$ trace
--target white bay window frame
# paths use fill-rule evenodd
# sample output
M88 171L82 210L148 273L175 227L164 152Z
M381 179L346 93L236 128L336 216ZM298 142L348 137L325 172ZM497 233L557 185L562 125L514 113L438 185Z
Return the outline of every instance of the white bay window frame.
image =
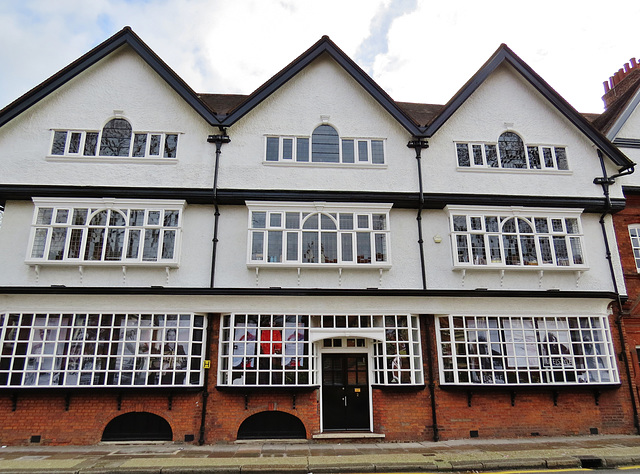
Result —
M452 251L454 268L459 269L560 270L584 271L588 269L581 219L582 210L557 208L549 209L514 207L493 207L453 206L445 206L449 221Z
M604 315L583 315L561 316L542 315L510 316L484 315L448 315L436 317L436 333L439 363L440 385L485 386L611 385L616 385L620 383L608 317Z
M125 265L178 267L180 254L183 212L187 202L177 200L83 199L46 198L33 198L34 211L28 249L25 262L30 265Z
M133 388L156 387L202 387L204 380L204 359L206 352L206 316L192 313L114 313L9 312L0 314L0 388L87 388L126 387Z
M287 203L279 202L247 201L248 218L247 267L265 267L364 268L386 269L391 267L389 212L393 204L375 204L356 203L352 204L319 202L311 203Z

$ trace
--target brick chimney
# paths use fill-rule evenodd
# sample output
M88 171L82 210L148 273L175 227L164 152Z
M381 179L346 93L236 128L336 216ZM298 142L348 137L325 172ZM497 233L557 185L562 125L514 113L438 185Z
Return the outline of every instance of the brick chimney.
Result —
M634 85L640 78L640 63L637 62L635 57L634 57L613 75L609 79L603 83L605 91L605 93L602 97L606 109Z

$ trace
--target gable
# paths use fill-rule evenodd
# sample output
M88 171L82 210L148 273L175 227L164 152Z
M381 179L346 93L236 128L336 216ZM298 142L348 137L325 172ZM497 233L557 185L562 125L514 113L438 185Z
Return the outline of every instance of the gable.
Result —
M101 186L180 186L189 182L194 185L194 178L202 180L200 186L208 186L206 169L211 167L207 154L212 146L206 143L206 135L211 132L211 127L154 69L129 46L123 45L103 60L86 69L57 88L0 128L0 138L3 150L3 182L16 184L65 185L80 182L86 185ZM136 161L121 157L83 156L57 156L52 150L52 141L56 131L84 134L102 131L105 124L115 118L126 119L134 133L155 134L159 136L169 133L177 137L178 157L174 160L166 160L167 164ZM193 166L205 168L195 176Z
M188 103L206 120L212 124L218 124L217 120L205 104L199 100L194 91L178 76L128 27L124 27L123 29L57 73L16 100L0 111L0 126L10 121L87 69L100 61L125 44L131 48L155 71Z
M633 100L630 106L630 112L626 117L626 119L617 133L614 139L633 139L640 140L640 91L638 91L636 100Z
M429 164L429 173L425 177L428 189L440 192L450 192L453 188L458 192L492 194L601 197L602 188L593 184L593 178L602 174L600 162L591 140L511 65L505 62L495 68L452 114L431 138L427 154L433 157ZM478 144L484 150L487 144L497 149L500 136L506 132L515 133L522 140L526 159L526 153L530 147L537 149L541 159L545 147L553 153L560 148L567 154L568 170L553 164L551 168L546 168L544 163L537 169L526 164L523 169L493 167L487 163L484 167L460 167L457 158L457 144ZM613 175L618 169L608 161L608 174ZM457 184L452 188L452 182Z
M584 117L580 114L569 104L534 71L503 43L494 54L443 108L439 114L426 126L425 135L431 137L448 121L458 108L462 106L469 97L492 75L495 70L504 64L508 64L525 80L534 88L552 105L561 113L595 145L618 166L621 167L620 171L631 168L634 164L614 146Z
M221 163L219 185L224 188L292 189L353 190L355 181L359 183L358 189L370 191L413 191L416 184L401 178L415 172L414 153L405 146L412 135L328 54L323 54L249 111L228 130L232 142L225 146L225 157ZM375 166L371 163L331 163L297 162L295 158L287 162L267 162L265 155L267 137L285 137L310 139L317 127L327 125L333 128L340 139L384 142L385 163Z

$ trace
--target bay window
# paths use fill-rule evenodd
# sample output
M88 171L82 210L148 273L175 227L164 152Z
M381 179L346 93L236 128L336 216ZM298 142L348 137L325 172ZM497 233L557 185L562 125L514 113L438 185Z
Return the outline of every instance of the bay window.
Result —
M0 387L90 387L201 386L203 382L203 368L206 321L204 315L188 314L149 314L55 313L0 313Z
M314 266L353 266L366 265L374 267L390 266L389 245L389 210L392 205L340 204L314 203L310 204L298 203L272 203L252 201L246 203L249 210L249 236L248 265Z
M159 263L165 265L176 265L178 261L184 201L118 200L111 199L89 200L42 199L33 198L35 208L27 263L47 264L60 263L94 264L99 263L137 264L146 265Z
M454 252L454 267L513 268L586 268L582 231L580 217L581 211L569 209L535 210L520 208L478 208L454 206L447 206L446 210L449 214L451 235Z
M450 316L436 317L436 323L441 385L531 385L618 384L619 380L610 329L606 316Z

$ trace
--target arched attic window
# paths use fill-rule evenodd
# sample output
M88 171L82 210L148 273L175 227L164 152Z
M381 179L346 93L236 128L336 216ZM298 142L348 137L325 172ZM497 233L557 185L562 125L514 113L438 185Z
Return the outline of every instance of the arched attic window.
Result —
M109 121L103 128L100 149L100 156L129 156L132 132L132 128L127 120L120 118L116 118Z
M498 144L502 168L527 168L527 164L524 144L523 141L519 135L513 132L505 132L499 137Z
M340 142L338 132L330 125L323 124L319 126L313 131L312 138L312 162L323 162L338 163L340 159L339 156L339 144Z

